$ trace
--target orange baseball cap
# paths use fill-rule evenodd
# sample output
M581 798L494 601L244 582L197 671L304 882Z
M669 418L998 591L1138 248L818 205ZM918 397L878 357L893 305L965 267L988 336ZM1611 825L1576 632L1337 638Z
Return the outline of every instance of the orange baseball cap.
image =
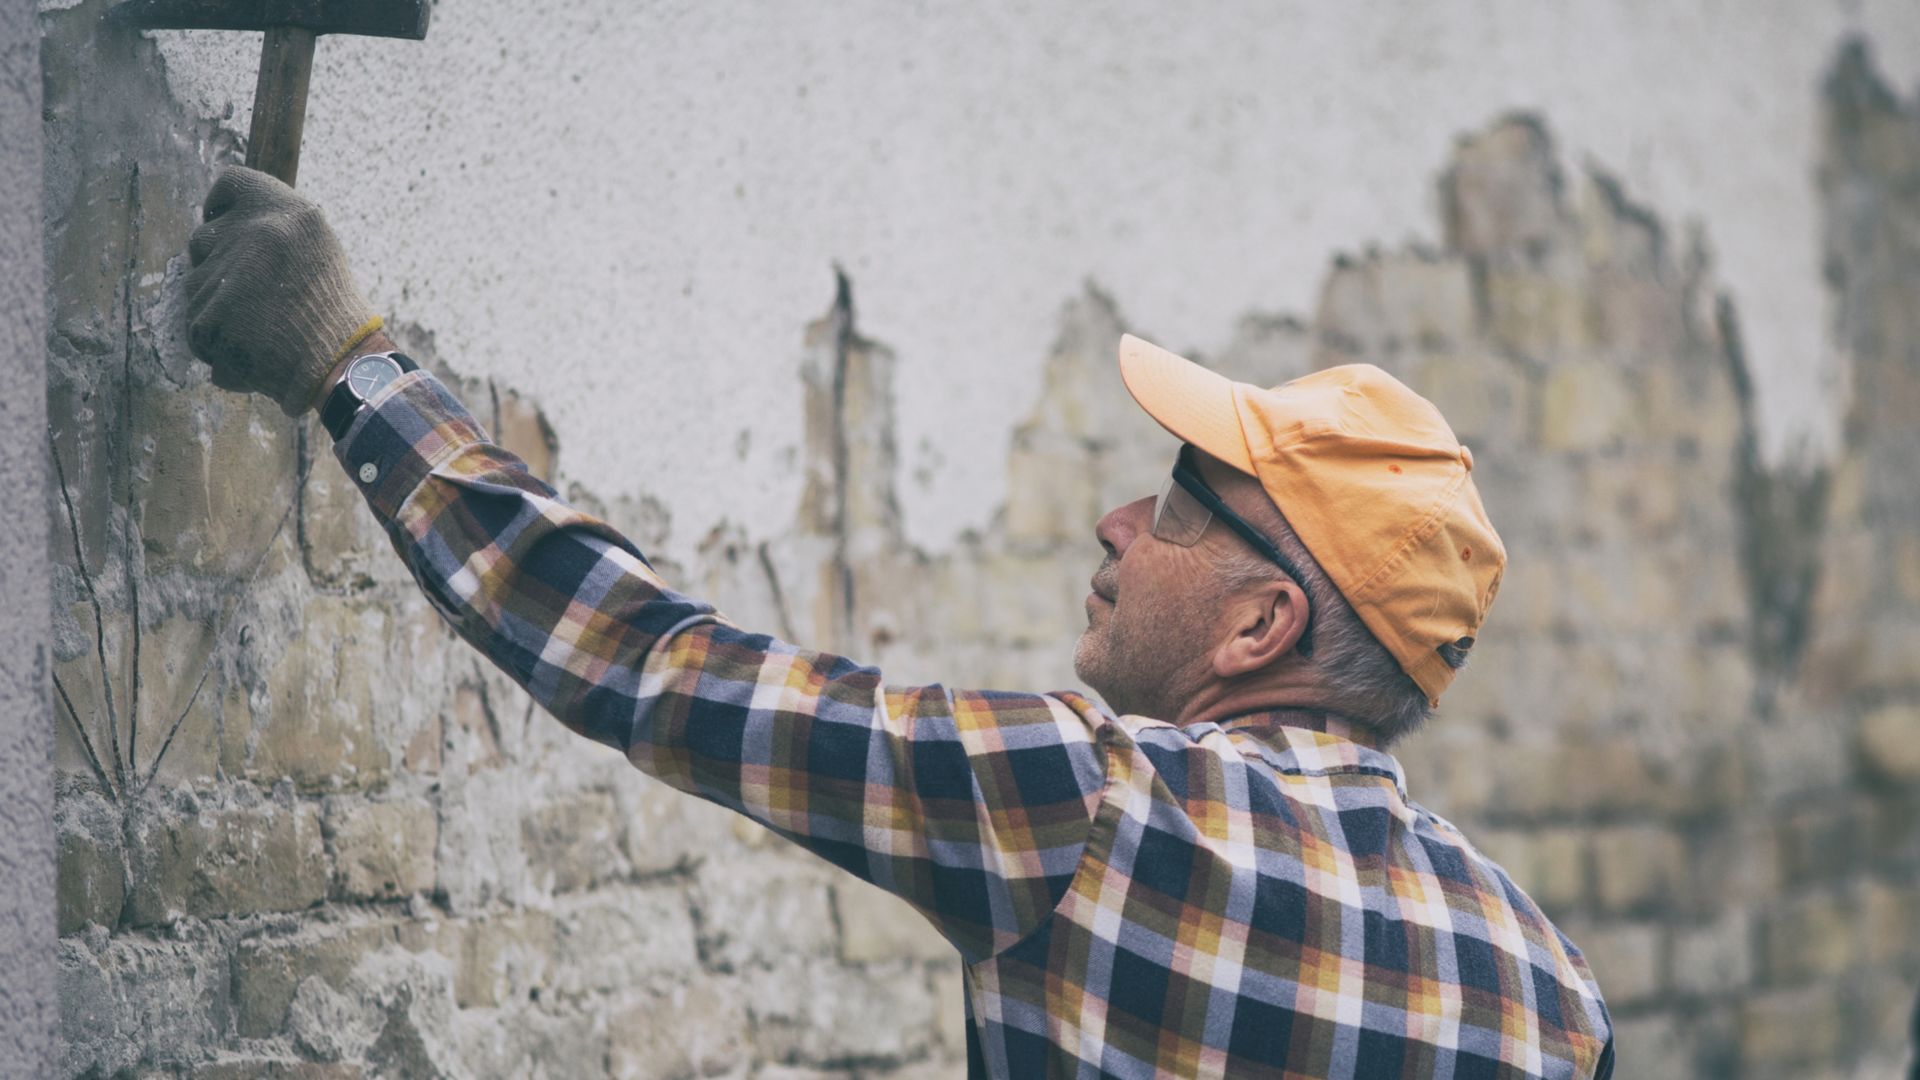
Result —
M1127 389L1144 410L1176 437L1256 479L1360 618L1434 704L1456 673L1437 650L1445 643L1470 648L1497 591L1507 555L1471 480L1473 460L1434 405L1376 366L1361 363L1332 367L1267 390L1234 381L1130 334L1119 343L1119 365Z

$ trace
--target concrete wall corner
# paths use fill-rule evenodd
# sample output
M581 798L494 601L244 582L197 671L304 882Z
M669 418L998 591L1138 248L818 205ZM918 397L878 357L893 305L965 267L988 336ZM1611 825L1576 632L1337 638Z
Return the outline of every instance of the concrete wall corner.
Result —
M41 1076L51 1070L57 1009L54 960L56 939L51 726L47 692L49 617L48 565L44 514L20 510L45 506L44 297L42 230L41 82L36 4L31 0L0 0L0 341L0 467L16 511L0 518L0 645L0 973L0 1076Z

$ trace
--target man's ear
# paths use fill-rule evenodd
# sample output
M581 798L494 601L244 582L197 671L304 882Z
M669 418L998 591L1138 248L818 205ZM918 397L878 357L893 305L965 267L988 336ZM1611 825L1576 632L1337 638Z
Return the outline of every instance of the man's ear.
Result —
M1305 593L1297 583L1286 579L1276 579L1252 588L1229 604L1230 616L1225 637L1217 647L1212 658L1212 669L1217 678L1232 678L1252 673L1272 665L1292 652L1305 628L1308 608Z

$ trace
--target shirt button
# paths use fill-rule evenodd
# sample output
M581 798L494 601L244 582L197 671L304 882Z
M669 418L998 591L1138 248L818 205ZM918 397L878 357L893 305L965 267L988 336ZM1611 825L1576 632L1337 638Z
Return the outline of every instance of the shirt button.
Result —
M359 479L364 483L372 483L378 478L379 472L377 465L371 461L360 465L358 472Z

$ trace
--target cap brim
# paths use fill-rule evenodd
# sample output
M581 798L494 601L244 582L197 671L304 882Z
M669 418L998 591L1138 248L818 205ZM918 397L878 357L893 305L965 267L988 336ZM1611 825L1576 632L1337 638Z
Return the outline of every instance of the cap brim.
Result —
M1131 396L1149 415L1172 435L1248 475L1256 475L1239 416L1232 380L1128 333L1119 344L1119 362L1122 379Z

